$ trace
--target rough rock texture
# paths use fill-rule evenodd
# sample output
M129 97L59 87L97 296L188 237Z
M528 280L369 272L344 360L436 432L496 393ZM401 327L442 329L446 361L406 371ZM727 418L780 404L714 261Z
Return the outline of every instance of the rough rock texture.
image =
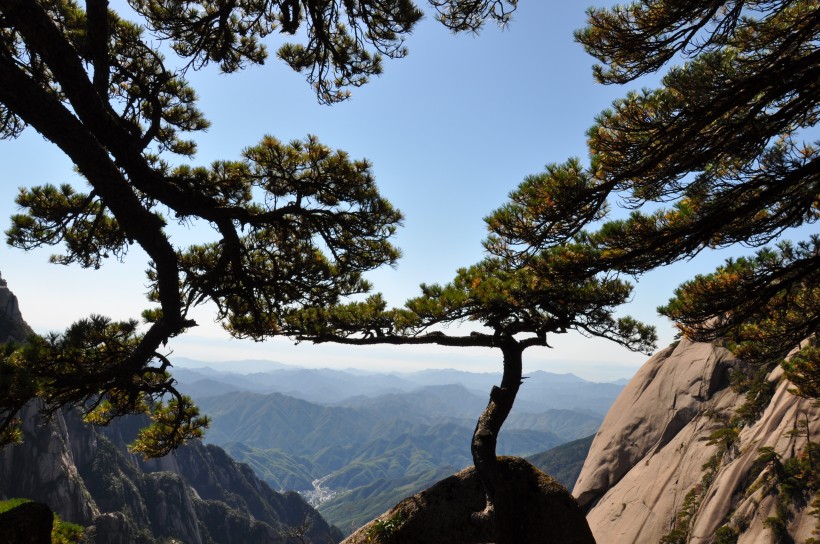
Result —
M108 512L100 515L94 518L93 525L86 529L85 536L86 540L95 544L132 544L134 541L133 528L125 515L120 512Z
M46 504L35 502L28 502L0 514L0 542L18 544L50 544L53 521L53 513Z
M341 531L331 526L296 493L277 494L254 475L247 465L237 463L219 448L193 441L170 455L156 460L144 461L128 452L127 445L133 441L139 428L147 423L146 418L132 417L121 418L105 429L84 424L75 411L57 412L49 422L38 414L39 403L33 401L21 411L23 443L0 449L0 499L27 498L44 503L67 521L86 526L87 542L99 544L149 544L174 538L189 544L245 544L275 542L285 544L332 543L341 540ZM11 340L22 342L31 331L22 318L16 298L0 276L0 344ZM0 537L0 543L17 541Z
M687 493L702 482L703 466L717 450L718 446L708 444L710 435L722 426L744 400L728 386L728 372L736 362L728 351L710 344L684 342L660 352L647 362L625 388L610 410L594 440L573 492L582 508L588 509L587 520L598 541L616 544L656 543L671 530ZM788 382L778 384L774 397L758 422L742 429L738 440L720 459L720 467L694 515L687 542L707 544L714 541L715 530L728 523L743 530L738 539L739 544L771 542L771 534L762 521L774 514L774 496L762 496L762 490L746 498L746 491L757 478L750 470L760 447L771 446L786 459L805 448L806 438L787 434L797 424L797 418L810 421L811 436L820 436L820 411L808 401L790 394ZM796 542L803 542L810 536L816 520L808 515L805 506L796 510L788 530ZM782 372L777 368L767 378L773 382L780 380Z
M470 522L470 514L484 507L483 489L474 468L468 468L403 501L386 513L349 536L342 544L386 543L395 544L474 544L494 541L493 534ZM509 512L496 511L497 519L507 518L516 532L516 542L523 544L594 544L594 540L585 520L575 501L561 485L521 458L500 457L501 485L499 491L499 506L505 502L502 494L515 497L514 508Z
M24 497L46 503L65 520L86 526L89 542L114 544L129 542L151 543L167 539L177 539L188 544L280 542L326 543L340 541L342 534L330 526L295 493L280 494L273 491L246 466L235 462L222 449L195 441L165 458L145 462L129 453L126 448L137 428L145 423L137 418L126 418L102 429L83 424L77 414L58 412L50 422L43 422L34 406L27 406L23 415L24 443L0 449L0 498Z
M63 414L57 413L51 422L44 422L37 413L38 403L26 405L21 413L23 440L22 444L10 446L0 449L0 499L26 498L42 502L50 506L65 520L83 525L89 524L100 511L90 496L78 471L71 444L74 435L70 437Z
M771 447L785 460L806 448L806 436L795 436L789 432L797 427L798 420L809 422L810 434L815 442L820 435L820 409L810 401L792 395L788 390L793 385L782 379L782 370L778 367L769 376L770 381L780 381L775 394L762 416L754 425L744 428L739 435L738 450L733 458L717 475L714 483L710 487L693 525L690 542L703 544L711 542L714 531L730 518L737 524L749 527L738 537L738 544L752 544L763 541L763 535L769 536L771 531L762 524L769 517L775 515L775 495L764 495L762 487L747 497L740 494L757 475L750 475L750 470L758 454L758 448ZM794 510L787 530L795 542L802 543L812 536L818 520L809 514L810 507L804 507Z
M7 343L11 341L20 343L24 341L28 335L32 332L30 328L25 322L20 311L17 298L9 289L6 282L0 274L0 343Z

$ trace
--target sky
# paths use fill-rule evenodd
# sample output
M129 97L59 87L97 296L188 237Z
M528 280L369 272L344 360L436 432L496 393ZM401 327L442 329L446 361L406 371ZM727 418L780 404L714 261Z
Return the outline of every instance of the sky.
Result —
M354 90L351 100L331 106L320 105L302 76L290 70L272 55L264 66L250 68L239 74L223 75L211 67L188 77L200 97L199 106L212 124L207 132L194 135L199 149L192 163L206 165L217 159L233 159L268 133L284 141L316 135L323 144L347 151L352 158L370 159L381 193L403 212L406 218L394 241L404 254L397 267L376 271L368 276L392 306L418 294L419 283L449 282L457 268L475 263L483 257L481 242L486 234L483 220L528 175L543 171L544 165L574 157L587 161L585 130L593 124L595 115L631 88L655 85L655 77L624 87L596 85L590 72L593 61L573 39L572 32L584 25L586 3L524 0L506 30L488 23L479 35L453 35L428 15L408 39L409 57L385 61L383 75ZM58 331L93 312L119 319L136 318L145 307L147 257L134 247L122 263L112 260L97 271L49 264L50 248L26 252L0 244L0 272L18 298L24 317L36 332ZM488 372L501 370L500 354L480 348L461 349L430 346L362 347L299 344L280 338L260 343L231 339L214 321L213 307L201 307L194 316L199 325L168 345L175 355L210 362L264 359L309 367L354 368L403 372L431 367ZM548 338L553 349L539 348L525 352L525 372L539 370L573 374L598 382L630 377L648 357L610 343L571 333ZM71 163L53 146L30 129L17 140L0 142L3 194L0 200L0 229L8 229L17 187L69 182L85 191L84 182L73 173ZM619 312L658 326L660 348L673 341L674 327L654 310L668 300L676 286L696 273L707 273L728 256L750 253L748 249L736 248L727 252L706 252L695 259L647 274L637 283L632 301ZM209 235L198 228L172 231L172 241L182 246L201 241ZM274 52L280 43L277 35L268 45Z

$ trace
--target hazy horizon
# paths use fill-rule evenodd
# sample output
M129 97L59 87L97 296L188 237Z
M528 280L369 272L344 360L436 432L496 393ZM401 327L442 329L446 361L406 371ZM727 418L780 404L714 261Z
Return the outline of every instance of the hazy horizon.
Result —
M206 368L221 372L245 375L287 369L327 370L382 374L407 375L428 372L461 372L477 374L491 374L501 376L502 370L500 363L494 365L491 356L486 354L487 361L478 368L473 364L445 366L428 364L421 360L414 364L410 361L402 367L384 365L377 367L352 361L347 365L334 360L304 362L300 364L272 358L204 358L175 355L172 359L173 369L177 368L193 370ZM610 363L569 361L541 361L537 364L527 364L525 354L524 375L540 372L563 376L571 375L589 382L600 383L613 383L631 379L638 367L634 368L630 375L629 368Z

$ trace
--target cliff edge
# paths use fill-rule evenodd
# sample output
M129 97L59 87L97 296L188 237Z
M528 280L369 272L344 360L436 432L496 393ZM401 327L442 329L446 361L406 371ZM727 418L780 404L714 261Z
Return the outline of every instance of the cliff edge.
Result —
M32 331L22 316L17 298L9 289L6 281L0 274L0 344L4 344L10 342L23 343Z
M193 440L163 458L146 461L130 453L127 446L133 441L139 428L148 424L147 416L127 416L119 418L107 427L97 427L84 423L76 410L57 411L49 420L40 415L38 400L26 404L20 414L23 443L0 447L0 499L25 498L44 503L64 520L86 527L86 541L90 544L184 542L188 544L245 544L274 542L284 544L333 543L342 539L341 531L331 526L295 492L277 493L257 477L249 466L235 461L222 449ZM16 297L0 276L0 343L25 341L31 331L22 317Z
M746 397L729 387L729 374L738 363L729 351L716 345L683 341L654 355L627 385L610 410L595 438L573 491L598 542L617 544L734 542L741 544L787 541L802 543L811 538L819 520L812 514L813 490L784 488L790 470L798 470L809 454L808 438L820 437L820 409L810 400L792 395L779 367L771 371L766 378L775 392L755 422L739 426L730 422Z

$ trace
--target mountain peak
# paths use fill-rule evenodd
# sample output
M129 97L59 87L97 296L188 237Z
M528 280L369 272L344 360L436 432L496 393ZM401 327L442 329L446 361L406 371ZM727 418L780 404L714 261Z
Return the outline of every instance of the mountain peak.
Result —
M23 319L17 298L8 287L7 281L0 275L0 343L16 342L21 343L32 333L31 329Z

